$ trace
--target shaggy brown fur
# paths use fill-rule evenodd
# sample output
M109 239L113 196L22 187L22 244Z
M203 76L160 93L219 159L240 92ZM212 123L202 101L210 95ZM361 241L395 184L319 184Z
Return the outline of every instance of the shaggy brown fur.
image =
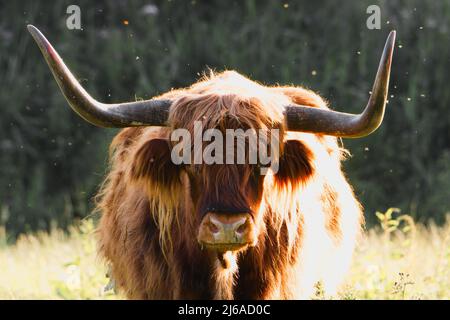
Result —
M348 267L362 220L360 207L341 169L343 150L339 148L336 138L304 133L284 132L282 106L292 102L318 108L327 108L326 103L315 93L299 87L266 87L251 81L235 72L228 71L220 74L212 74L189 88L166 93L161 97L174 99L169 120L170 128L128 128L121 131L111 144L111 169L99 195L98 207L102 214L99 230L100 252L111 265L113 277L119 289L132 299L254 299L307 298L313 293L315 282L321 281L327 291L333 295ZM261 177L252 165L174 165L170 159L170 151L173 146L169 139L171 131L176 128L185 128L192 132L194 120L202 119L204 129L215 128L222 130L229 128L280 129L283 137L279 172ZM257 246L238 252L227 252L220 262L215 253L201 248L197 242L196 236L205 206L212 203L239 210L244 206L253 215L259 234Z

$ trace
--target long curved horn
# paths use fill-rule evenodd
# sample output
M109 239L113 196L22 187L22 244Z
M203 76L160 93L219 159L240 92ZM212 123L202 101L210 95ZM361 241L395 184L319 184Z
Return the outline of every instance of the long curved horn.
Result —
M392 31L388 36L380 62L374 83L371 96L366 107L362 113L357 115L297 105L290 105L285 107L285 119L288 131L298 131L315 133L350 138L357 138L366 136L375 131L380 125L383 120L388 92L391 65L395 42L396 32Z
M69 104L74 111L87 121L94 125L101 127L120 127L143 126L165 126L168 118L171 101L167 100L150 100L125 103L105 104L97 101L86 92L67 67L61 58L52 46L40 31L32 25L28 25L27 27L40 49L52 72L56 81Z

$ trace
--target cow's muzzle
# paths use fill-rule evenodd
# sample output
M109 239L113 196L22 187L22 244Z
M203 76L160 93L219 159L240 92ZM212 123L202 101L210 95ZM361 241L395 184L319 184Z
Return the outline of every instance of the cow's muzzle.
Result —
M198 236L198 241L200 245L212 250L220 252L235 251L242 249L248 246L255 246L257 239L256 232L256 228L251 215L247 213L232 214L222 213L212 213L210 212L205 215L200 225Z

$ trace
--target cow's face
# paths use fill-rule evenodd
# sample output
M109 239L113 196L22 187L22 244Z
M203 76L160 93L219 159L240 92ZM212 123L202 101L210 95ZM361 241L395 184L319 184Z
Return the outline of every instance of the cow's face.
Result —
M189 166L188 171L191 196L195 209L195 214L199 217L201 222L198 229L197 239L201 245L214 250L221 251L238 250L256 244L259 232L260 220L259 212L263 191L264 176L260 175L259 166L249 164L212 164L214 165Z
M191 196L196 209L195 214L201 218L197 238L200 244L214 250L221 251L232 251L244 249L256 245L260 234L266 229L264 215L268 209L264 204L264 193L275 191L271 188L285 187L287 183L294 187L301 181L311 175L313 170L311 153L302 142L294 140L286 140L275 153L282 156L272 160L278 163L271 168L276 168L276 171L264 171L262 163L253 164L249 163L241 164L219 164L195 166L189 166L188 171ZM251 150L247 144L246 151ZM266 183L266 178L272 183Z
M274 90L259 85L233 72L227 72L218 77L196 84L186 92L178 92L176 102L172 105L169 119L170 127L164 135L166 139L154 139L142 144L136 153L132 168L134 176L151 182L153 193L165 193L164 199L172 199L175 205L181 206L184 221L189 221L189 225L185 226L197 240L200 246L216 252L236 251L257 245L259 237L267 233L265 214L272 209L266 200L278 188L293 188L313 173L313 155L305 144L298 140L287 140L282 106L290 101L290 97L280 90ZM205 155L219 154L220 161L206 159ZM221 146L208 151L209 147L218 141L222 141ZM183 161L173 159L174 154L178 155ZM230 136L234 143L230 143Z
M142 145L135 155L132 173L136 178L142 178L150 181L152 185L157 186L160 192L172 193L181 190L178 201L183 208L183 214L190 215L188 221L194 221L195 235L200 246L217 252L236 251L257 245L259 236L265 229L264 215L266 210L264 203L264 193L273 191L267 190L266 177L260 163L250 163L248 155L245 158L247 162L239 164L175 164L173 160L173 142L165 139L152 139ZM276 174L268 170L273 189L289 183L294 185L312 173L311 156L309 149L301 142L297 140L288 140L279 144ZM251 150L246 142L246 151Z

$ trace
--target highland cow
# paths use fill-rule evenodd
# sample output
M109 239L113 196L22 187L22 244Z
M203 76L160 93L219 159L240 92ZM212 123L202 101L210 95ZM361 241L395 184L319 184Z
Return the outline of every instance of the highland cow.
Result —
M318 94L300 87L263 86L233 71L210 74L188 88L171 91L150 100L116 104L103 104L92 98L81 86L43 35L32 25L29 30L38 44L70 106L87 121L97 126L125 128L114 139L111 145L111 168L98 196L98 208L101 214L98 232L100 253L111 266L111 275L119 289L130 299L290 299L311 297L317 283L321 282L326 294L335 294L349 266L353 251L363 223L362 210L341 168L346 152L338 143L337 137L359 138L372 133L382 122L386 103L395 32L389 35L368 104L361 114L356 115L332 111ZM194 134L195 121L200 121L204 130L216 129L223 133L228 129L280 130L277 169L260 174L261 163L174 163L171 155L175 144L170 135L179 128Z

